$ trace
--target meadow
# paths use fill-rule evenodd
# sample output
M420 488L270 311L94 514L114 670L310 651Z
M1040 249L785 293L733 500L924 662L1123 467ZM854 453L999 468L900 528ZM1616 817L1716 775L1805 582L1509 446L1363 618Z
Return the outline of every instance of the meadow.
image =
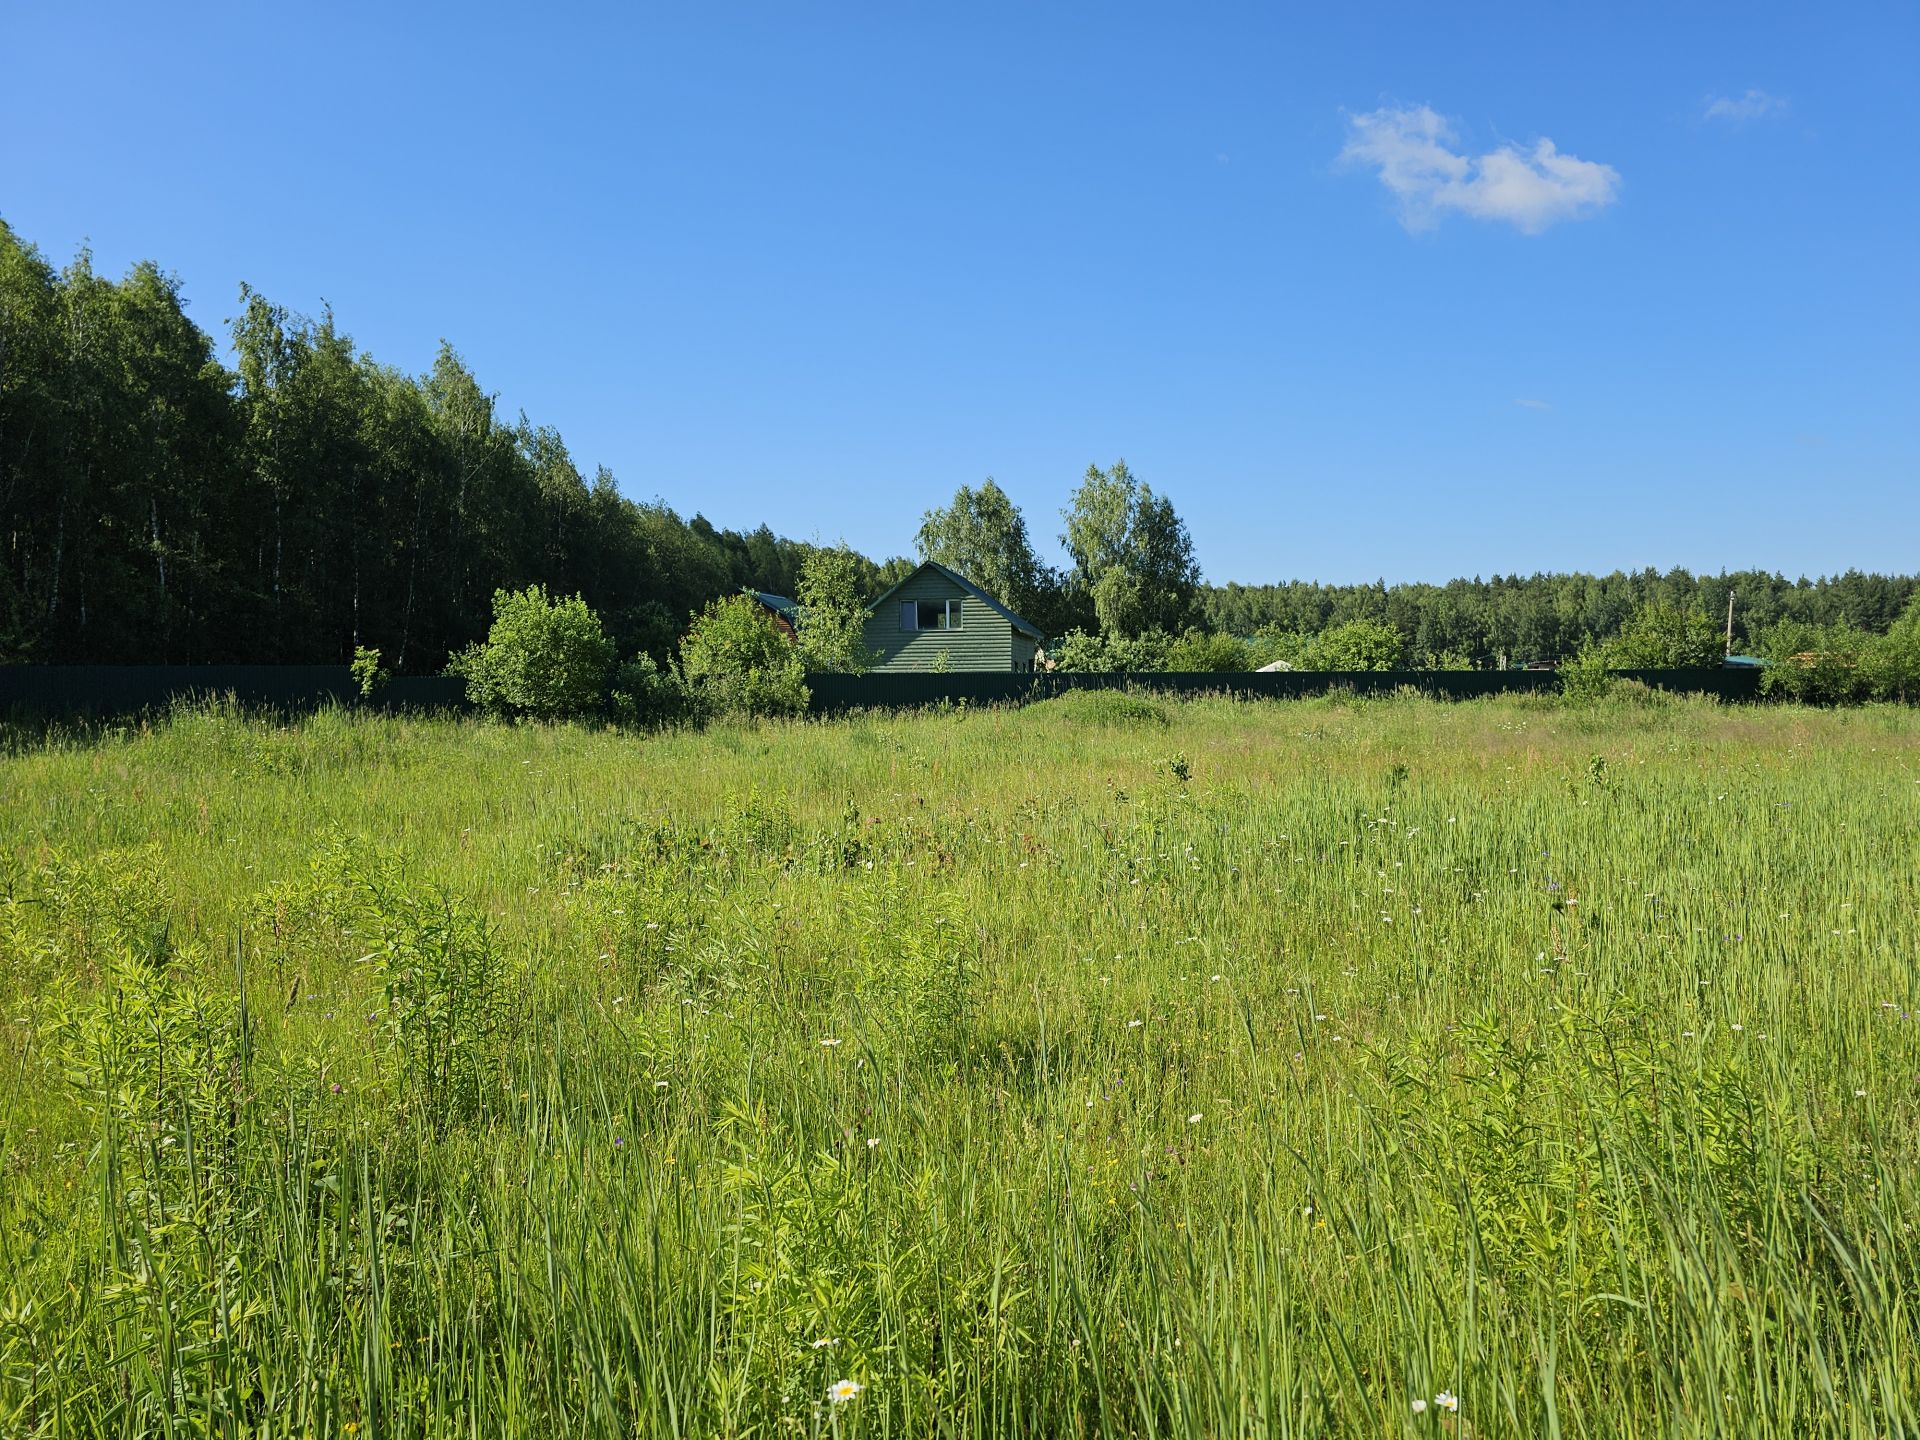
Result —
M122 732L15 738L0 762L0 1426L4 1436L1590 1436L1903 1436L1919 1434L1920 712L1884 706L1831 712L1630 696L1583 708L1545 698L1165 702L1093 691L1023 708L732 726L661 735L329 712L281 725L212 707Z

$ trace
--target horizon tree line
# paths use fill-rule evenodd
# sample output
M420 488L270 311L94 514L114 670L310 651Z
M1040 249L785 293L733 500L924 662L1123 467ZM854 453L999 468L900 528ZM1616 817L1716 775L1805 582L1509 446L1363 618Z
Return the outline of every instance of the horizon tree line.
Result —
M487 632L494 592L535 585L581 597L599 614L620 654L669 658L695 613L744 587L792 596L813 546L759 526L742 532L622 495L609 469L583 474L557 430L503 410L447 342L425 375L410 376L357 349L330 310L304 318L243 285L228 329L232 366L186 311L178 280L144 261L116 282L97 273L86 251L58 270L0 219L0 663L341 663L366 646L402 672L434 671ZM1063 568L1040 561L1020 509L990 477L923 516L915 551L952 566L1054 637L1321 632L1362 618L1393 627L1416 662L1444 656L1482 665L1562 658L1615 633L1650 602L1720 615L1736 591L1735 641L1782 621L1884 632L1919 589L1915 577L1860 574L1793 582L1765 571L1697 577L1684 570L1512 576L1425 585L1204 584L1187 529L1169 498L1116 463L1090 467L1062 513ZM876 595L914 563L848 553L857 584Z

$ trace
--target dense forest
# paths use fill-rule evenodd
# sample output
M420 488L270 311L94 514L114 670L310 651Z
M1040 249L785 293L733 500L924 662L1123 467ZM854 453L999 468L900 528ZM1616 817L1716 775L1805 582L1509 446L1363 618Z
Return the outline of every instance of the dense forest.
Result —
M444 345L427 376L407 376L359 351L329 313L308 321L243 288L230 335L234 369L221 363L214 340L186 315L177 281L146 263L116 283L95 273L85 253L60 271L0 224L0 662L343 662L364 644L404 671L438 670L450 653L487 632L494 590L535 583L587 597L622 650L667 654L695 609L743 586L790 594L809 546L761 528L742 534L622 496L605 468L584 477L554 429L506 417L452 348ZM864 582L878 588L890 571L863 560Z
M1832 578L1793 580L1760 570L1697 576L1683 569L1649 570L1606 575L1540 574L1422 584L1330 586L1306 582L1205 587L1201 598L1206 628L1243 635L1267 629L1312 635L1360 618L1385 623L1400 631L1411 655L1424 664L1452 654L1482 665L1564 659L1618 635L1635 611L1654 605L1703 615L1719 627L1728 615L1731 593L1735 649L1755 644L1763 633L1784 625L1819 627L1845 626L1873 633L1884 633L1920 591L1920 579L1851 572Z
M304 319L243 286L223 349L186 314L177 280L146 262L115 282L96 273L86 253L59 269L0 221L0 662L343 662L364 645L401 671L428 672L487 631L494 591L536 584L587 599L621 653L669 658L693 614L715 598L748 587L792 595L811 546L759 529L735 531L622 495L605 467L585 477L557 432L519 415L511 420L447 344L425 376L408 376L359 351L330 313ZM1315 634L1361 619L1393 627L1409 662L1495 665L1564 658L1613 635L1643 605L1668 605L1723 620L1733 590L1736 642L1783 622L1884 632L1916 594L1916 579L1851 573L1810 582L1759 572L1697 577L1685 571L1495 577L1437 585L1203 584L1172 502L1135 481L1122 464L1090 473L1063 519L1072 568L1061 574L1036 560L1019 510L990 482L926 517L916 548L967 570L1049 630ZM859 585L875 595L909 563L853 556Z

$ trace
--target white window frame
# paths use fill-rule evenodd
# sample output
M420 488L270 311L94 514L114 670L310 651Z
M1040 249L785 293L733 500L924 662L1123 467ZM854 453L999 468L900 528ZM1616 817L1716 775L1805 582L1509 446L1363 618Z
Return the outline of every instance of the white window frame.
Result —
M902 601L901 624L902 630L938 632L959 630L963 628L963 601L958 598L949 598L944 601L932 600ZM921 606L943 605L942 616L944 624L933 626L924 626L919 623Z

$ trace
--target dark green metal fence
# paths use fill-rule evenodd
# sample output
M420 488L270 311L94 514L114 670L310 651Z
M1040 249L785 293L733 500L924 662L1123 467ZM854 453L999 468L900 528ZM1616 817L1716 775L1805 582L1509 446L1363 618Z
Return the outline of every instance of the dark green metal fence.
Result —
M229 697L245 708L293 712L311 711L331 704L361 704L358 688L347 666L248 665L150 666L79 665L75 666L0 666L0 713L47 718L128 716L166 708L171 704ZM454 677L420 676L395 678L371 703L377 708L392 710L465 708L465 682Z
M1045 700L1076 689L1127 689L1179 696L1218 695L1239 698L1297 698L1341 690L1361 695L1411 690L1438 698L1465 699L1500 693L1554 691L1559 677L1551 671L1374 671L1368 672L1227 672L1046 673L1042 674L877 672L860 675L819 674L808 677L813 713L833 713L862 708L909 708L948 702L1003 704ZM1759 670L1703 668L1618 671L1619 676L1673 692L1712 694L1726 700L1749 700L1758 696Z
M812 713L827 714L865 708L914 708L949 702L989 705L1038 701L1078 689L1129 689L1176 696L1218 695L1245 699L1302 697L1340 690L1366 695L1412 690L1439 698L1464 699L1493 694L1554 690L1559 677L1547 671L1399 671L1391 672L978 673L871 673L859 676L822 674L809 677ZM291 712L362 703L347 666L0 666L0 713L45 718L128 716L158 710L177 702L229 697L246 708ZM1713 694L1730 701L1757 698L1759 669L1621 670L1618 675L1673 692ZM468 708L463 680L444 676L396 677L371 703L384 710L463 710Z

